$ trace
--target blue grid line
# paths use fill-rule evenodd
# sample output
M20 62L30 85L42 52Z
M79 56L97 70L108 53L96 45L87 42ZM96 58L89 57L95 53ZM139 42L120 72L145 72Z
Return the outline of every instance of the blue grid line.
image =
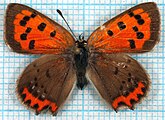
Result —
M163 94L162 97L163 95L162 105L165 105L165 96L164 98L165 94L164 90L165 92L165 87L163 85L163 92L162 90ZM162 22L163 21L161 24L162 24L162 29L164 32L164 25L165 27L164 21L165 21L163 16ZM162 119L163 120L164 120L164 116L165 112L163 112L165 107L163 107L162 112L162 116L163 114ZM164 61L165 57L163 53L163 67L164 65L165 59ZM163 75L165 73L165 69L163 69ZM162 84L164 80L165 80L163 76L162 80ZM162 14L164 15L165 13L163 9ZM165 48L163 46L163 51L165 51ZM164 5L164 0L163 3ZM164 33L163 31L162 33ZM163 7L164 7L164 6L163 5Z
M63 5L68 6L72 6L77 5L77 3L57 3L59 4L55 3L44 3L44 5L60 5L61 7L61 5L65 6ZM138 4L119 4L115 3L117 4L110 4L110 6L127 6L125 7L132 6L132 7ZM91 3L90 6L109 6L106 4L97 4ZM27 3L25 4L29 6L34 5L40 5L43 3L41 2L39 3ZM165 6L165 3L160 4L158 3L156 4L159 6ZM89 4L84 4L86 3L82 4L78 4L80 6L87 5ZM7 3L3 4L3 5L7 6L9 4ZM154 1L152 2L157 2L155 1ZM16 2L14 3L19 3L17 2ZM138 3L140 4L139 1ZM147 2L146 0L145 2ZM142 1L141 3L143 3Z
M84 91L83 89L82 100L82 120L84 120ZM83 12L83 30L85 30L85 25L84 27L85 23L85 12ZM85 11L85 0L83 0L83 11Z
M3 94L2 98L3 96L2 103L2 109L3 111L4 109L4 96L3 98L4 94L4 74L5 76L4 71L4 57L3 58L3 75L2 73L3 77L3 91L2 96ZM2 110L2 118L3 119L4 119L4 115ZM2 7L5 9L5 6ZM4 46L2 46L3 48L4 51ZM4 55L4 54L3 52L3 57Z

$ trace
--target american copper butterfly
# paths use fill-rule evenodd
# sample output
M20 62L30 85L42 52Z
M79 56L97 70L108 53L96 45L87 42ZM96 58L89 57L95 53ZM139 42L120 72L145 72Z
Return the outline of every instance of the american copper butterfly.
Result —
M63 27L43 14L25 5L14 3L8 4L5 20L5 42L14 52L26 54L46 54L36 60L27 66L17 81L17 93L22 103L36 111L37 114L44 110L50 110L54 116L64 103L76 84L79 89L83 89L87 85L89 80L93 84L103 99L116 111L122 106L126 106L131 109L134 109L134 105L140 101L146 94L149 88L150 80L149 76L141 65L127 54L130 53L141 53L150 51L159 41L160 29L160 16L159 11L155 3L151 2L143 3L131 8L108 21L95 30L86 41L81 35L78 41Z

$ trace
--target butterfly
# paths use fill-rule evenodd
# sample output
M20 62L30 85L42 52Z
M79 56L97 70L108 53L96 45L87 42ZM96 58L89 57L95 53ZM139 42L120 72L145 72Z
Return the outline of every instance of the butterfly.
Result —
M71 93L75 85L80 89L84 89L89 82L93 84L96 89L103 99L116 111L123 106L134 109L135 104L142 100L146 95L148 91L150 83L150 79L144 68L134 59L127 54L132 53L144 53L152 50L155 45L159 42L160 30L160 15L156 3L152 2L146 2L148 3L143 3L131 8L111 19L99 27L85 41L83 36L79 36L79 40L75 40L74 36L63 27L43 14L25 5L14 3L9 4L6 11L4 32L5 36L5 42L14 52L26 54L45 54L28 65L17 81L17 94L23 104L35 111L36 114L40 114L43 111L49 111L54 115L56 115L58 111Z

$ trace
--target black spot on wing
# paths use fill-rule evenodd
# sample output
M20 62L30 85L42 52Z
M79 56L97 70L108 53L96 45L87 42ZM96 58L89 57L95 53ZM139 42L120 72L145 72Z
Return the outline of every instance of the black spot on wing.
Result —
M136 32L138 31L137 25L136 27L135 25L132 29Z
M38 93L37 90L34 90L33 92L33 96L36 97L38 97Z
M29 44L29 49L34 49L35 45L35 40L31 40Z
M36 13L32 13L31 16L33 18L37 17L36 16Z
M137 35L137 39L141 39L144 38L144 34L141 32L137 32L136 35Z
M131 78L131 73L129 73L128 74Z
M42 93L39 97L40 100L44 101L45 99L45 95L43 94Z
M131 82L131 78L128 78L128 82Z
M34 81L37 81L37 78L35 76Z
M124 97L126 97L130 94L129 93L128 91L124 91L123 94Z
M24 102L24 104L29 105L31 104L31 100L28 100Z
M128 14L131 18L132 16L133 18L134 14L133 12L129 12Z
M26 99L26 94L22 94L21 97L24 102L25 97Z
M47 105L43 107L43 110L47 109L51 106Z
M141 16L140 15L136 15L133 17L137 20L141 19Z
M38 103L34 105L33 108L38 109L39 107Z
M120 30L122 30L126 28L126 25L122 22L118 22L117 24Z
M46 77L51 78L49 71L49 68L46 72Z
M119 71L117 67L115 67L115 69L114 74L117 75Z
M139 99L144 95L139 94L137 94L138 99Z
M122 90L123 90L123 86L121 85L119 89Z
M144 88L141 88L142 92L145 93L146 92L146 88L142 87Z
M24 32L29 33L30 33L32 29L33 28L27 27L26 31Z
M137 21L139 25L143 25L144 24L144 20L142 19L140 19Z
M32 85L28 87L28 91L31 93L33 91L33 87L32 89L33 86L32 87L33 84Z
M40 31L44 31L44 30L46 26L46 24L45 23L41 23L38 27L38 28Z
M28 21L30 20L30 17L29 16L25 16L23 19L23 20Z
M110 37L111 36L113 35L113 32L110 30L108 30L107 33Z
M28 34L24 33L20 35L21 40L27 40L27 35Z
M131 49L132 49L136 48L135 43L135 41L131 39L132 40L128 40L130 44Z
M120 106L127 105L123 102L120 102L119 101L118 106Z
M24 20L21 20L20 23L21 26L24 26L28 23Z
M136 103L137 102L133 99L131 99L130 102L132 105Z
M125 81L122 81L122 84L125 84Z
M49 36L54 37L56 35L56 31L55 30L49 34L51 35Z

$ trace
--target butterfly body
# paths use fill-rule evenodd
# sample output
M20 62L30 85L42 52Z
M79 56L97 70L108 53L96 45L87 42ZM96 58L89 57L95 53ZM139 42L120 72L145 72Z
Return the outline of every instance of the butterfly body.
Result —
M76 46L74 54L75 66L77 73L76 71L77 81L77 87L81 89L82 90L88 83L86 76L86 68L88 64L88 54L89 54L87 46L87 42L84 40L79 39L79 41L76 41Z
M25 5L14 3L9 4L6 11L5 22L5 27L4 31L5 35L5 42L14 52L28 54L46 54L29 64L18 79L17 82L17 94L22 103L36 111L37 114L45 110L50 110L54 116L55 115L71 93L76 83L78 88L83 89L88 83L88 81L92 83L103 99L116 111L122 106L126 106L131 109L145 97L149 89L150 79L144 68L134 59L130 57L127 53L139 53L151 51L154 46L159 42L160 28L160 14L157 5L153 2L146 2L148 3L143 3L129 9L108 21L94 31L86 41L80 36L78 41L75 41L74 37L63 27L43 14Z

